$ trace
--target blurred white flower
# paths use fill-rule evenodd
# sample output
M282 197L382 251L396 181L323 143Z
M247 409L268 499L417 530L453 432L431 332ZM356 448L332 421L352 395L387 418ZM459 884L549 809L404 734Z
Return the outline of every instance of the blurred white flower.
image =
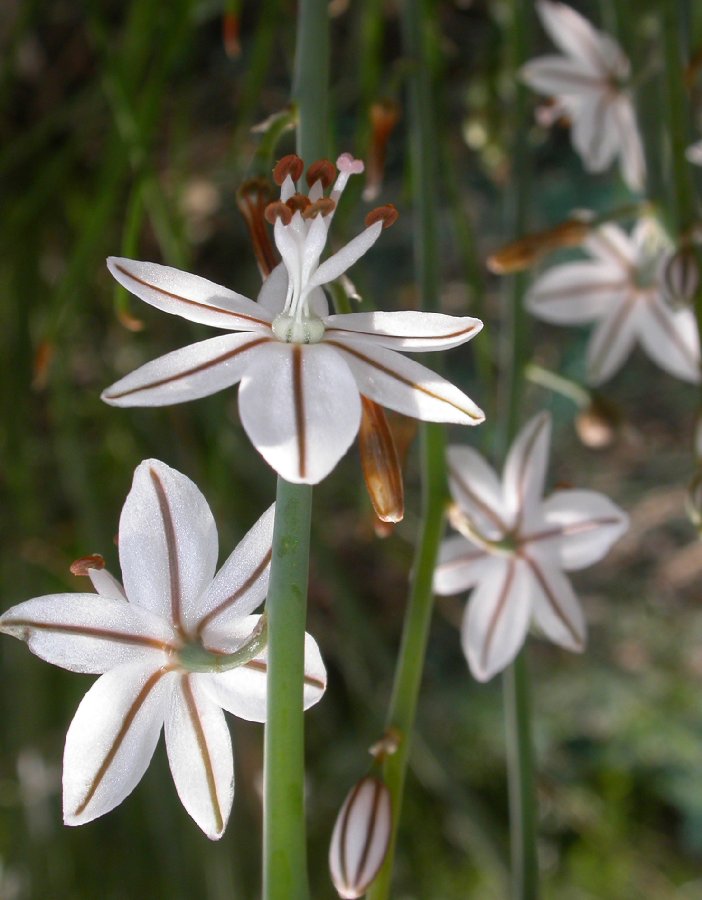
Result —
M688 308L673 309L666 300L662 279L665 261L670 251L662 239L659 228L648 218L638 223L630 236L616 225L607 224L593 231L582 246L591 260L563 264L549 269L534 282L526 296L526 307L537 317L556 324L579 324L593 321L597 323L587 349L587 377L591 384L598 385L610 378L623 364L637 341L654 362L675 377L694 383L700 382L700 355L698 331L693 312Z
M250 614L265 599L270 564L273 506L261 517L215 575L218 552L217 530L206 499L188 478L157 460L146 460L138 467L120 519L119 552L125 588L96 562L100 557L87 558L85 570L98 593L57 594L35 598L11 608L0 619L0 631L26 641L35 655L71 671L102 674L81 702L67 733L63 770L64 821L69 825L84 824L110 811L129 795L144 774L164 726L168 758L178 794L187 811L211 840L222 836L231 809L234 787L232 745L223 710L253 721L266 720L266 651L262 646L260 616ZM316 643L308 634L306 641L304 707L319 701L325 689L326 674ZM223 656L236 653L235 668Z
M685 155L688 161L697 165L702 165L702 141L699 141L687 148Z
M322 194L336 172L328 160L313 164L309 197L295 192L294 180L301 176L302 160L287 156L276 168L282 199L267 206L267 217L274 222L274 239L283 260L264 283L256 302L203 279L169 267L115 258L108 260L109 270L120 283L150 305L193 321L235 332L185 347L144 365L106 390L102 399L116 406L159 406L200 398L240 382L239 418L253 444L273 468L289 482L317 483L332 470L357 435L361 418L361 396L417 419L472 425L484 421L483 413L463 391L397 351L434 351L457 346L471 339L483 327L479 319L418 312L380 312L331 315L322 286L340 277L376 242L384 226L397 216L392 206L370 212L366 229L324 262L319 262L338 200L350 176L363 171L363 164L344 153L337 161L339 172L328 198Z
M571 121L571 139L587 170L595 172L604 171L618 155L623 179L632 190L642 191L645 178L645 163L641 141L631 98L625 86L630 76L630 64L617 42L608 35L595 29L585 18L565 4L551 0L538 0L537 9L545 30L564 55L551 55L539 57L525 64L521 70L521 77L528 86L540 93L555 98L556 104Z
M510 664L522 646L531 622L550 640L574 652L584 649L586 629L582 611L565 571L581 569L599 560L627 528L627 515L602 494L584 490L559 490L542 499L552 423L548 414L540 414L528 422L516 439L506 460L502 481L482 457L472 448L453 446L448 450L449 482L455 503L450 522L461 534L443 541L434 578L434 592L445 595L473 589L462 626L462 645L473 675L484 682Z

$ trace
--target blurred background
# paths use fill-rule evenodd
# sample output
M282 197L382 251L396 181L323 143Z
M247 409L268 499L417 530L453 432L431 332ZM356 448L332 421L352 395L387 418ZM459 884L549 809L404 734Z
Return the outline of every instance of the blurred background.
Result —
M238 427L235 390L167 409L111 409L98 399L102 389L141 363L212 332L152 309L116 289L103 262L109 253L169 263L255 296L261 281L236 194L243 179L269 174L274 158L295 149L291 131L274 146L270 130L251 130L288 107L294 49L295 5L291 0L147 2L4 0L0 17L0 403L0 569L2 608L44 593L88 589L68 572L72 559L99 551L118 575L114 534L135 465L152 455L183 471L201 487L216 514L223 558L272 498L275 479ZM631 513L632 529L602 563L574 578L591 629L587 654L575 657L534 639L531 644L544 897L570 900L702 897L702 552L683 506L690 475L697 391L663 373L637 352L606 389L605 447L571 400L533 384L525 392L523 418L547 406L556 422L550 482L603 490ZM230 719L235 747L237 794L227 834L215 845L203 836L178 803L162 744L140 786L115 812L87 826L68 830L61 821L60 774L64 736L73 712L93 679L46 666L17 641L0 640L0 898L166 898L250 899L258 896L262 727ZM487 329L472 343L447 355L448 375L488 410L490 421L467 438L489 451L499 410L500 281L484 267L489 252L514 237L509 217L514 160L526 161L531 185L527 219L532 230L560 222L572 208L612 209L630 200L616 172L588 177L571 149L567 129L541 129L533 114L540 100L528 97L528 126L515 132L516 79L511 0L439 0L427 3L436 87L437 147L441 163L440 227L445 311L483 316ZM335 815L348 789L368 768L367 749L382 733L420 508L415 446L409 447L406 472L407 514L403 524L379 537L364 489L356 447L315 493L309 628L320 644L330 674L326 699L307 714L310 868L314 898L333 897L325 858ZM465 597L437 601L401 829L395 897L405 900L507 896L507 813L500 683L475 684L460 652L458 633ZM370 206L393 201L401 219L350 274L369 306L410 308L418 302L412 278L413 203L407 187L404 79L411 62L403 58L397 2L333 0L330 149L378 159L383 127L388 131L385 179L370 202L361 198L362 184L349 187L334 226L336 242L355 234ZM666 0L592 2L572 4L620 38L644 83L642 114L654 198L665 198L658 17ZM535 362L581 381L586 333L527 322ZM685 1L691 51L702 47L702 9ZM529 56L552 50L532 13ZM691 79L690 97L702 120L702 78Z

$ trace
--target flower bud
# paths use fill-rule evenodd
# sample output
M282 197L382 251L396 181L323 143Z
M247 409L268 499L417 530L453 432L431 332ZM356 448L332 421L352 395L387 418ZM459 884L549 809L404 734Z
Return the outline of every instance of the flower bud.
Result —
M359 436L359 448L363 473L369 496L377 517L383 522L400 522L404 515L404 496L402 470L392 434L383 408L362 395L362 415Z
M619 410L614 404L597 394L593 394L590 403L579 412L575 420L575 428L579 438L585 446L595 449L602 449L612 444L621 425L621 414Z
M392 828L392 805L390 792L384 783L376 776L368 775L361 779L348 794L340 811L334 827L329 854L329 863L332 880L340 897L349 900L362 897L366 893L381 867L388 849Z
M700 272L695 248L689 245L679 247L669 256L663 265L661 281L665 299L671 307L678 308L689 306L694 300L700 285Z
M559 248L578 246L586 239L592 225L587 221L573 218L560 223L552 228L524 236L502 247L488 258L487 265L490 271L498 275L511 274L530 268L543 256Z

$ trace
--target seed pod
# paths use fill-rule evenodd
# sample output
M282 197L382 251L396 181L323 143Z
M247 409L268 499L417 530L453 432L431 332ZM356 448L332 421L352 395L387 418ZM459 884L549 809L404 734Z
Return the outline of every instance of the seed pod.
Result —
M677 249L668 257L663 266L661 281L665 298L669 305L674 308L681 308L690 305L694 300L700 285L700 273L695 248L688 245Z
M340 897L349 900L362 897L366 893L381 867L388 849L392 827L392 806L390 792L384 783L376 776L368 775L361 779L348 794L336 820L329 852L329 863L332 880Z

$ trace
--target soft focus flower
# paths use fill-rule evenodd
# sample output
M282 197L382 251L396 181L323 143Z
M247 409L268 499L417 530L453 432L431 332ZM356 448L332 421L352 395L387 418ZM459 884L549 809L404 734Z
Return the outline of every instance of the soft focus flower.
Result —
M330 315L322 286L339 277L377 241L385 223L397 214L388 206L370 213L368 228L323 262L319 263L337 202L350 176L363 170L363 164L344 154L337 162L340 171L328 198L322 188L334 178L334 167L325 160L308 169L309 197L295 193L293 178L300 175L303 161L290 156L276 166L282 199L268 206L268 217L274 220L274 238L283 261L267 278L256 302L203 279L165 266L112 258L107 263L115 278L143 300L167 312L233 332L185 347L144 365L106 390L102 398L115 406L156 406L196 399L240 382L239 417L252 442L272 467L289 482L316 483L327 475L347 450L360 428L361 394L382 405L423 420L476 425L484 419L482 411L460 389L396 351L432 351L458 346L476 335L483 325L478 319L419 312L379 312Z
M477 452L468 447L451 446L448 452L450 488L457 505L452 511L451 524L462 533L443 541L433 582L436 593L443 595L473 589L462 627L462 645L473 675L482 682L488 679L511 663L522 645L531 621L548 639L574 652L583 650L586 630L581 608L565 571L581 569L599 560L626 529L628 520L624 512L602 494L584 490L559 490L542 499L552 423L548 414L540 414L527 423L516 439L507 457L502 480Z
M0 631L25 640L35 655L71 671L102 674L81 702L67 733L63 770L64 821L70 826L86 823L110 811L130 794L147 769L163 726L170 766L178 794L187 811L211 840L222 836L231 808L234 788L231 740L222 710L256 722L266 717L266 654L261 637L261 617L250 613L266 598L271 550L273 506L261 517L215 575L218 552L217 528L204 497L188 478L156 460L146 460L139 465L119 523L119 553L125 588L104 569L99 556L86 557L81 568L90 576L97 593L58 594L35 598L10 609L0 619ZM315 641L307 635L304 702L307 707L321 699L327 676ZM237 653L239 665L228 669L225 654Z
M591 384L598 385L610 378L622 365L638 340L651 359L674 376L693 383L700 381L700 355L698 333L693 312L689 309L672 309L665 299L661 281L662 265L668 251L660 237L659 230L650 219L639 221L630 237L618 226L607 224L592 232L582 246L592 259L560 265L548 270L534 282L526 297L527 308L540 319L557 324L577 324L593 321L597 323L587 349L587 377Z
M572 122L571 140L588 171L604 171L618 155L623 179L632 190L642 190L645 177L645 164L642 146L631 99L625 87L630 74L630 63L617 43L608 35L598 31L582 16L565 4L551 0L538 0L537 9L545 30L564 55L549 55L536 58L522 67L521 76L527 85L538 92L555 98L557 104Z
M688 161L697 165L702 165L702 141L699 141L687 148L685 155Z

